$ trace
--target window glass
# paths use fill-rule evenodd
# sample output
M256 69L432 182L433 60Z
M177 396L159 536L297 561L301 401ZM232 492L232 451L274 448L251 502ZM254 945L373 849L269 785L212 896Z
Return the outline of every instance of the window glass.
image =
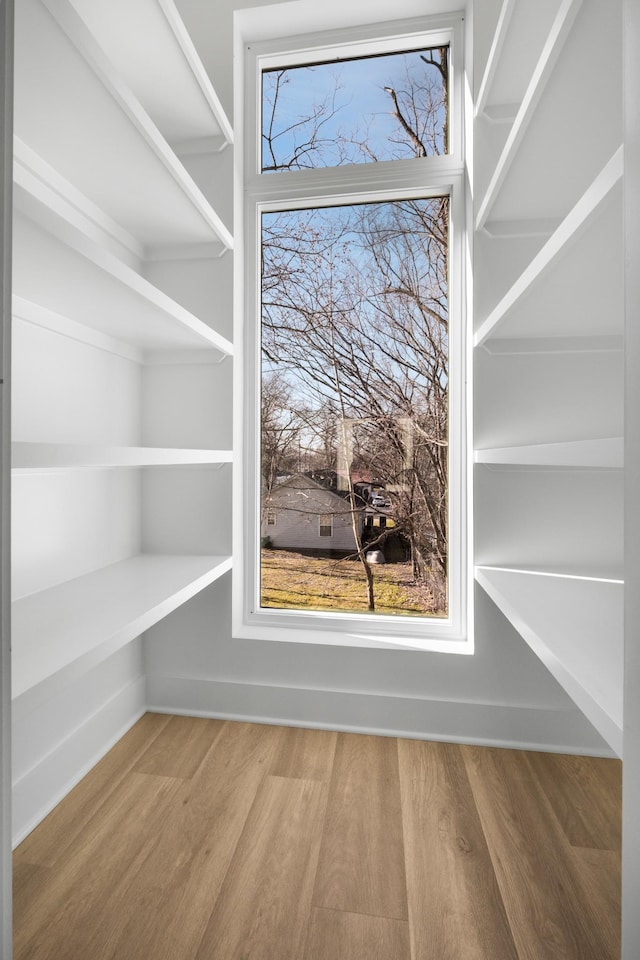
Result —
M262 74L262 173L441 155L448 153L448 46L442 46L412 51L266 70Z
M333 529L332 524L332 515L320 515L320 524L319 533L321 537L331 537Z
M269 530L270 542L262 551L262 604L287 609L320 609L436 617L447 617L448 516L449 504L448 437L449 330L448 275L449 197L442 196L261 213L261 344L262 364L261 411L262 517L277 509L283 521ZM332 537L332 557L324 557L320 538ZM298 586L287 594L285 587L295 576ZM273 586L280 584L278 604L273 602Z

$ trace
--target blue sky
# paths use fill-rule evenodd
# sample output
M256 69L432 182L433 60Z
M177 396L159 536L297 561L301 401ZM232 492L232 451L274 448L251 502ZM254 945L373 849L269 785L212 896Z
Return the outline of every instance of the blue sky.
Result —
M426 66L420 59L420 51L290 68L286 70L286 83L280 90L275 117L274 132L278 133L276 154L278 162L284 163L291 155L296 143L305 142L309 137L310 125L299 127L295 132L284 133L289 126L310 115L325 98L331 98L338 84L340 88L336 97L337 113L323 126L322 137L334 141L339 131L346 134L358 130L362 135L369 124L368 142L379 160L391 159L394 144L389 142L389 137L397 137L399 128L392 114L393 106L390 96L384 90L385 86L393 87L398 93L407 87L406 76L407 68L414 71L417 78L433 80L437 75L435 68ZM263 88L265 100L263 124L270 119L275 77L278 71L268 71L264 73ZM308 165L317 167L333 165L337 162L335 150L327 146L322 154L316 154ZM268 154L263 153L263 165L269 166Z

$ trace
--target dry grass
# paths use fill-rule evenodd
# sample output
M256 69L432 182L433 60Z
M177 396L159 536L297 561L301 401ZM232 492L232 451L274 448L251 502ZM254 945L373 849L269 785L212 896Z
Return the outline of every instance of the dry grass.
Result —
M366 583L362 566L358 560L317 558L282 550L263 549L261 574L262 602L263 607L286 609L321 610L367 613ZM434 601L427 584L416 582L412 577L409 562L373 566L376 613L410 616L422 615L445 616L447 612L434 609Z

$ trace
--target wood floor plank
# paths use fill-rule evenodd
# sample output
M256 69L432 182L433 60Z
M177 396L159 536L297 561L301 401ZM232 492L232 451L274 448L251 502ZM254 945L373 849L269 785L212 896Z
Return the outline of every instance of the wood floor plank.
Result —
M53 882L42 889L24 909L22 922L14 937L14 960L102 960L111 954L110 941L118 927L119 919L117 905L125 899L139 862L144 861L160 836L168 807L176 793L184 789L183 781L129 773L94 817L85 832L78 836L56 868Z
M277 776L311 780L328 781L331 776L337 736L336 732L327 730L285 727L282 731L278 748L269 772L272 776Z
M222 728L224 721L220 720L180 716L173 716L134 766L135 772L175 778L189 779L194 775Z
M570 843L575 846L606 850L619 851L621 846L621 762L613 759L531 752L527 756L528 763L534 771Z
M570 846L536 778L523 776L522 771L529 768L524 754L519 751L463 746L462 751L520 960L619 960L619 943L612 942L609 930L604 930L591 912L589 903L570 863Z
M406 921L355 914L321 908L313 908L304 960L379 960L411 960L409 936L409 925Z
M53 867L95 814L105 803L137 761L167 724L170 718L163 715L147 713L138 721L65 798L36 828L18 847L14 854L14 863L27 862Z
M177 796L165 819L159 840L137 874L119 910L120 932L113 945L111 956L116 960L192 960L204 933L254 800L278 745L281 729L274 726L226 722L195 776L184 784L184 792Z
M339 734L338 736L320 859L314 895L314 906L404 920L408 918L397 749L395 739L354 734Z
M328 787L321 782L268 776L260 787L197 954L197 960L299 960L303 954L311 907L311 898L321 838Z
M15 929L21 929L28 918L29 906L45 895L48 887L51 883L55 883L56 873L50 868L26 862L15 862L13 866L13 923Z
M572 847L570 851L570 861L573 865L579 882L583 890L594 923L604 931L608 941L619 945L621 941L621 853L617 851ZM617 952L619 957L620 945Z
M412 955L412 960L461 960L519 960L459 746L450 744L400 739L398 743Z

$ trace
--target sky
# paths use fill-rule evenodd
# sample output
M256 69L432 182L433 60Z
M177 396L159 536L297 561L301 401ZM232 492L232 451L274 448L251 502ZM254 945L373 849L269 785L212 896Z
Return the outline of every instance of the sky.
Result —
M308 138L310 125L296 127L296 132L285 132L289 126L310 115L325 98L331 98L338 82L340 87L336 99L337 113L322 127L322 136L334 141L339 130L346 131L360 128L361 133L370 124L368 141L379 160L392 159L388 137L398 136L398 123L392 115L393 107L391 98L383 89L388 85L399 91L407 88L406 69L415 70L416 77L432 79L438 75L436 69L425 65L420 59L420 51L410 52L290 68L285 71L287 82L280 90L276 107L274 129L277 134L277 161L286 162L294 146L294 137L299 144ZM270 118L276 74L280 71L270 70L263 75L264 110L263 136ZM309 165L316 167L336 165L336 151L329 146L322 155L316 154ZM263 166L268 166L271 161L266 151L263 155Z

